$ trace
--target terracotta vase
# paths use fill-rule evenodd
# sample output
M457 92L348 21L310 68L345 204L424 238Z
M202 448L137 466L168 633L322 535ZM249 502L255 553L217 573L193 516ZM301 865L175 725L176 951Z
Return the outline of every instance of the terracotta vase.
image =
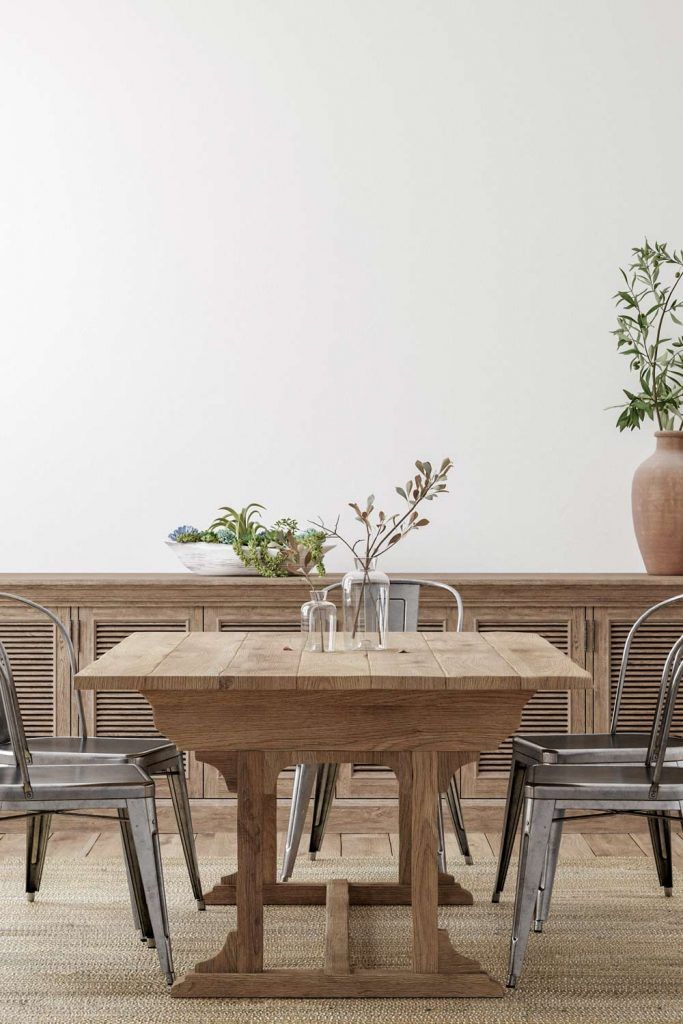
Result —
M657 440L655 452L638 467L633 478L632 491L632 508L635 533L648 574L667 575L683 575L683 431L661 431L654 434Z

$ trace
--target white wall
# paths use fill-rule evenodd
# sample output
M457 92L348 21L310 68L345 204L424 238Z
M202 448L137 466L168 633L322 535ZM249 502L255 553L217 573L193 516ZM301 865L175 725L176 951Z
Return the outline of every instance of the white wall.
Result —
M611 338L618 267L644 235L683 247L681 99L683 7L677 0L168 0L0 0L0 419L1 469L0 570L170 570L178 567L161 540L179 522L207 525L218 505L261 500L277 515L334 516L348 500L392 493L416 458L455 458L451 495L431 507L435 524L395 552L389 566L430 570L633 570L641 567L630 523L629 494L632 471L652 447L651 431L619 436L609 406L629 379Z

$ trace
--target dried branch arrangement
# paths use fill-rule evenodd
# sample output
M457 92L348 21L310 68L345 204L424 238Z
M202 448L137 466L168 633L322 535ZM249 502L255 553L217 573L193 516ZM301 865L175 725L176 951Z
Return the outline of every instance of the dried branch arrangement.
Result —
M418 508L424 501L432 501L440 495L447 492L447 476L453 465L451 458L444 458L439 469L435 470L430 462L417 460L414 465L417 471L414 477L395 488L397 494L407 502L408 508L402 512L389 515L380 509L373 518L375 510L375 495L368 496L364 509L358 502L350 502L349 506L355 513L355 521L362 525L364 534L352 543L339 533L340 516L333 526L327 526L321 518L314 525L329 538L333 538L343 544L367 567L371 561L392 548L412 531L421 529L429 524L429 520L418 512Z

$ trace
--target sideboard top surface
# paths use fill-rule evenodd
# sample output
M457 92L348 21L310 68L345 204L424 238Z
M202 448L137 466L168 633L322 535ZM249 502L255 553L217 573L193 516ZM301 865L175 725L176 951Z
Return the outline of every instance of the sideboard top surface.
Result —
M301 578L266 579L253 576L204 576L188 573L0 573L0 591L16 593L47 604L88 606L155 603L166 605L253 605L271 603L294 607L305 599L308 589ZM626 604L646 604L683 592L683 577L648 575L644 573L426 573L406 572L389 575L437 580L458 587L467 604L525 604L531 606L555 605L578 606ZM339 573L319 579L322 587L340 579ZM425 603L438 601L438 595L425 592Z

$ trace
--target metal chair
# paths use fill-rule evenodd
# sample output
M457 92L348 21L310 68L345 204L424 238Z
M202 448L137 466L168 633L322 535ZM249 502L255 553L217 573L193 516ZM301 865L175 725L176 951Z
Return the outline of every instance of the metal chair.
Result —
M300 764L296 766L291 808L280 879L287 882L293 872L309 803L315 784L312 825L309 846L309 858L314 860L322 845L329 811L333 799L339 764ZM414 632L418 630L418 620L420 587L429 587L441 589L449 593L455 602L457 610L456 631L463 631L463 604L459 592L449 585L434 581L399 578L391 580L389 597L388 630ZM456 779L452 777L445 795L460 850L467 864L472 863ZM437 803L438 852L439 868L444 874L447 868L442 803L441 797ZM338 582L324 589L325 596L342 585Z
M128 843L124 845L129 879L139 888L133 906L144 904L144 914L149 921L161 968L169 985L174 981L174 975L157 826L153 781L143 770L132 764L34 765L26 738L10 662L4 645L0 642L0 731L10 739L13 763L0 767L0 812L15 812L10 817L26 817L33 827L27 833L27 848L32 857L44 857L50 818L54 815L112 808L117 810Z
M34 765L65 765L130 764L153 776L163 775L167 778L191 885L198 909L205 910L193 831L191 813L182 755L170 741L159 737L88 737L81 693L76 689L79 737L33 737L27 743ZM50 824L37 815L27 820L27 851L32 851L27 861L26 888L27 899L33 900L40 885ZM54 624L64 641L68 655L72 680L77 671L76 655L68 630L53 612L29 599L8 593L0 593L0 599L17 602L41 612ZM12 750L5 735L0 731L0 766L12 763ZM125 822L121 818L120 825L124 851L131 845ZM139 926L151 941L151 930L143 915Z
M562 820L567 810L601 812L643 814L656 823L657 829L669 829L672 817L683 819L683 766L666 763L667 748L676 700L683 673L683 636L675 644L666 660L648 744L641 764L536 764L529 768L524 789L525 811L518 871L507 986L514 989L520 976L526 947L554 837L553 826Z
M505 883L523 804L523 794L530 767L540 764L564 765L573 764L636 764L643 761L650 740L647 732L618 732L618 722L633 641L642 625L659 610L683 600L683 593L660 602L646 610L631 627L624 645L609 734L568 734L519 736L514 738L500 853L492 902L499 902ZM660 884L668 896L672 893L672 876L670 851L670 826L667 822L662 825L648 819ZM548 915L552 884L562 832L562 818L558 817L554 824L545 884L540 898L535 927L539 932ZM683 761L683 738L674 735L664 756L667 761Z

